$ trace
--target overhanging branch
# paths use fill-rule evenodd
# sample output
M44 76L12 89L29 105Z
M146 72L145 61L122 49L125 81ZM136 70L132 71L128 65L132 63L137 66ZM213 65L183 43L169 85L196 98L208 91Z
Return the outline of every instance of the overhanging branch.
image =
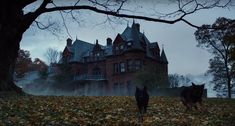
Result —
M212 8L219 7L223 8L227 6L231 3L231 0L226 1L225 4L221 4L222 0L218 0L213 3L209 5L205 4L208 2L200 3L196 0L191 0L185 3L181 2L184 0L178 0L178 10L172 13L165 15L168 15L175 14L179 16L174 18L176 19L163 19L160 17L155 17L147 15L129 14L125 13L121 13L120 10L126 10L121 8L126 0L123 0L118 7L116 11L106 7L110 5L108 4L109 0L105 3L99 3L98 1L94 0L90 0L88 1L92 3L99 6L104 7L104 9L98 8L96 6L86 5L77 5L77 4L80 0L77 1L75 5L67 6L57 6L49 8L45 7L50 3L54 3L53 2L52 0L44 0L40 7L34 12L28 15L33 15L33 19L35 19L40 15L44 13L49 12L59 11L64 12L68 9L70 13L74 10L89 10L98 13L112 16L124 18L139 19L149 21L162 23L169 24L173 24L181 21L192 27L197 28L197 29L201 27L196 25L185 19L186 16L203 9L208 9ZM185 10L186 6L191 5L189 4L193 4L196 6L191 9L193 10Z
M135 15L127 14L123 14L111 11L102 10L95 7L89 6L85 6L86 5L82 6L70 6L56 7L44 9L41 13L51 12L55 11L70 10L89 10L99 13L113 16L117 17L130 18L140 19L148 21L159 22L169 24L173 24L177 22L182 21L191 26L195 28L199 28L199 26L194 25L188 22L187 20L183 19L183 17L180 17L174 20L166 20L155 18L144 16Z

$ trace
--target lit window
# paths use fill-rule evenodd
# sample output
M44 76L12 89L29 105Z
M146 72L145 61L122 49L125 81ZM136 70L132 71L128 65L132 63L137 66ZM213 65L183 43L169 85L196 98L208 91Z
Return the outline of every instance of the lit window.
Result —
M120 72L125 72L125 63L120 63Z
M133 44L130 42L128 42L127 45L130 46Z

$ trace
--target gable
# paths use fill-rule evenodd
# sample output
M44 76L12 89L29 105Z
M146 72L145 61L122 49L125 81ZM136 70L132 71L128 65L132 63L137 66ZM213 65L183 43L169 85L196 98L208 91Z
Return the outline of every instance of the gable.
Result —
M63 51L62 53L63 57L68 57L71 53L68 48L67 46L66 46Z
M118 34L115 39L113 43L113 46L117 45L123 42L123 40L120 34Z

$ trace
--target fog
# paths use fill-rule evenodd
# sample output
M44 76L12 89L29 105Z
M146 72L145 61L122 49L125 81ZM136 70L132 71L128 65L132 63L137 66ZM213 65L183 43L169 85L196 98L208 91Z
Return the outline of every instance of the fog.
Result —
M119 96L125 96L130 95L128 96L134 95L135 87L136 86L132 86L127 89L127 87L121 85L117 85L113 86L114 88L109 87L105 82L101 81L73 81L66 83L60 83L56 82L52 76L49 76L46 80L44 79L40 79L38 72L31 72L27 74L26 74L24 78L18 79L16 79L16 82L17 86L21 87L23 91L29 94L36 95L43 95L64 96L114 96L112 95Z
M108 86L105 82L101 81L73 81L66 83L59 83L54 81L53 77L49 76L46 80L44 79L40 79L38 73L39 72L34 71L26 74L24 78L18 79L16 79L16 84L23 89L23 91L29 94L36 95L60 96L114 96L134 96L135 90L135 85L130 85L129 87L125 85L116 85ZM217 97L217 92L213 91L213 84L209 84L212 78L211 76L199 75L187 75L193 83L200 84L205 83L205 87L207 90L207 97ZM179 93L180 89L174 91L170 90L171 94L166 93L170 91L167 89L161 89L159 90L149 91L150 95L163 96L170 96Z

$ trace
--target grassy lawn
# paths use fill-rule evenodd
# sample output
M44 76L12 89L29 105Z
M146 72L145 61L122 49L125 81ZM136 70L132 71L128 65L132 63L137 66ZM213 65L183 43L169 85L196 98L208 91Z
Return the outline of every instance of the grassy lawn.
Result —
M197 110L194 110L190 112L185 112L185 108L180 102L179 98L157 97L151 97L148 110L146 114L144 114L144 123L139 124L137 120L137 106L134 97L121 97L115 96L93 97L89 97L83 96L79 97L51 96L29 96L23 97L0 98L0 125L13 126L28 125L26 126L45 125L49 126L60 125L98 125L102 126L117 125L123 126L142 125L147 126L156 125L163 126L161 125L178 126L201 126L205 125L212 126L235 126L235 100L223 99L204 99L204 105Z

